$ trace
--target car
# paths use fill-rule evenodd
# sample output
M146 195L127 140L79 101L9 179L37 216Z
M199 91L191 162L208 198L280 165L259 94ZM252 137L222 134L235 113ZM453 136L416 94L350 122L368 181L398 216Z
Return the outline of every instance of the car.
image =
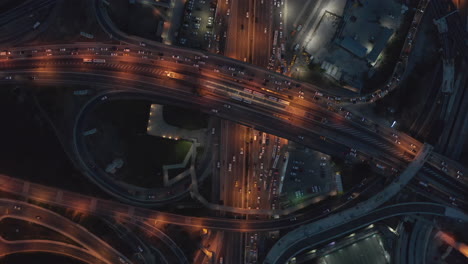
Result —
M298 136L299 139L304 140L304 137L302 136Z
M224 107L229 108L227 109L231 108L231 106L227 104L224 104Z
M144 251L143 250L141 246L138 246L137 248L140 253Z
M40 216L36 216L34 217L38 220L41 220L43 218Z
M67 48L60 48L60 52L61 50L62 52L67 50L65 49Z
M23 208L20 206L16 205L15 204L13 208L16 210L20 210Z
M330 212L330 208L329 210L328 208L324 210L323 213L329 213Z
M109 98L107 96L103 96L101 99L101 101L107 100Z
M5 79L8 80L12 80L12 76L6 76Z
M111 53L111 56L117 56L117 53Z
M155 199L155 195L153 194L149 194L148 197L148 199Z
M126 52L130 52L130 49L128 48L124 48L124 50L122 51Z
M242 147L240 150L240 155L243 155L244 153L244 149Z
M231 172L232 170L232 165L230 162L228 166L228 171Z
M140 46L145 47L146 45L146 43L144 42L140 42Z
M218 170L220 167L220 162L218 161L216 167L217 165Z
M321 162L320 165L321 166L326 166L326 163L325 162Z
M215 133L215 128L213 127L211 131L212 135L216 134Z
M236 162L236 156L233 156L233 162Z
M264 31L264 33L267 34L267 28L265 26Z
M350 112L346 112L345 117L347 119L351 119L352 115Z

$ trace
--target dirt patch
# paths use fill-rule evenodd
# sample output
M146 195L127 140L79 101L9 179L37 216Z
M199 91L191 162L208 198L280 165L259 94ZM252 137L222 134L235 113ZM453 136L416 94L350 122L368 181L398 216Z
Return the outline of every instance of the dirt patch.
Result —
M161 41L160 35L157 35L158 27L159 22L164 22L163 16L165 18L167 11L165 8L155 7L150 5L136 4L130 4L128 0L117 0L112 2L110 6L108 6L108 12L110 17L117 27L128 34L134 35L153 40Z
M74 245L79 247L81 246L70 239L61 234L46 227L40 225L25 221L17 219L11 218L4 218L0 223L0 231L1 237L7 240L12 241L21 240L38 239L42 239L62 242Z
M59 15L53 17L49 22L48 29L40 35L36 40L40 42L55 43L72 42L76 41L83 42L89 41L94 42L97 40L109 40L109 36L103 31L101 29L92 10L92 8L89 1L73 1L72 5L69 1L61 1L56 4L58 5L54 11ZM89 39L80 35L80 32L83 32L94 35L94 39Z

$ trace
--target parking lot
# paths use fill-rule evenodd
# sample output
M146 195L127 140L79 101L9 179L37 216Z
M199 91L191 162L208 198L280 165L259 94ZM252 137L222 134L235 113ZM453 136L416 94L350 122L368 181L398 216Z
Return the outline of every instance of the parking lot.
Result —
M312 198L327 194L335 190L335 184L332 175L332 171L330 165L330 157L321 153L312 150L297 146L293 142L289 147L289 152L290 154L284 179L282 192L283 196L281 202L284 207L288 207L296 205Z
M208 0L188 0L186 3L184 12L183 21L180 28L178 38L178 45L205 50L211 49L213 38L214 16L216 9L216 4Z

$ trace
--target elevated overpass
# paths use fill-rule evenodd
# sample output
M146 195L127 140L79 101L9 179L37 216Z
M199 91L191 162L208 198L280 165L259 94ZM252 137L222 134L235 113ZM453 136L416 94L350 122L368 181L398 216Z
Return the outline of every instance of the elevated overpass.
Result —
M302 230L302 239L295 241L286 242L282 239L275 244L268 254L264 262L266 264L283 264L300 252L314 247L320 244L336 239L354 231L367 226L373 223L392 217L410 214L430 215L439 216L443 216L455 218L461 221L468 221L468 215L465 214L455 209L442 206L442 205L431 203L404 203L387 206L365 214L348 221L344 221L339 225L328 228L323 228L313 232L309 232ZM452 211L458 211L455 213Z

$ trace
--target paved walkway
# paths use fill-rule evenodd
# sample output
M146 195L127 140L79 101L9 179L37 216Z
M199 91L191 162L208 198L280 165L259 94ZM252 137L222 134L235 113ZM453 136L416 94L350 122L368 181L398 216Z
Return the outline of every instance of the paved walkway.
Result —
M151 106L147 129L147 134L160 137L177 140L182 139L191 141L192 144L183 162L177 164L165 165L163 166L164 178L164 186L170 186L191 174L195 173L194 165L197 153L196 148L201 146L205 139L206 129L194 130L188 130L169 125L164 121L163 114L163 105L152 104ZM169 180L169 171L172 169L177 169L186 168L190 161L190 169L184 171Z
M400 176L398 180L392 183L377 195L366 201L360 203L354 207L314 222L300 227L283 236L272 248L265 259L265 263L277 263L278 259L283 256L284 252L299 241L304 240L316 234L332 228L336 226L342 225L352 220L367 214L387 201L400 191L414 176L424 164L432 150L432 146L425 144L414 159Z

